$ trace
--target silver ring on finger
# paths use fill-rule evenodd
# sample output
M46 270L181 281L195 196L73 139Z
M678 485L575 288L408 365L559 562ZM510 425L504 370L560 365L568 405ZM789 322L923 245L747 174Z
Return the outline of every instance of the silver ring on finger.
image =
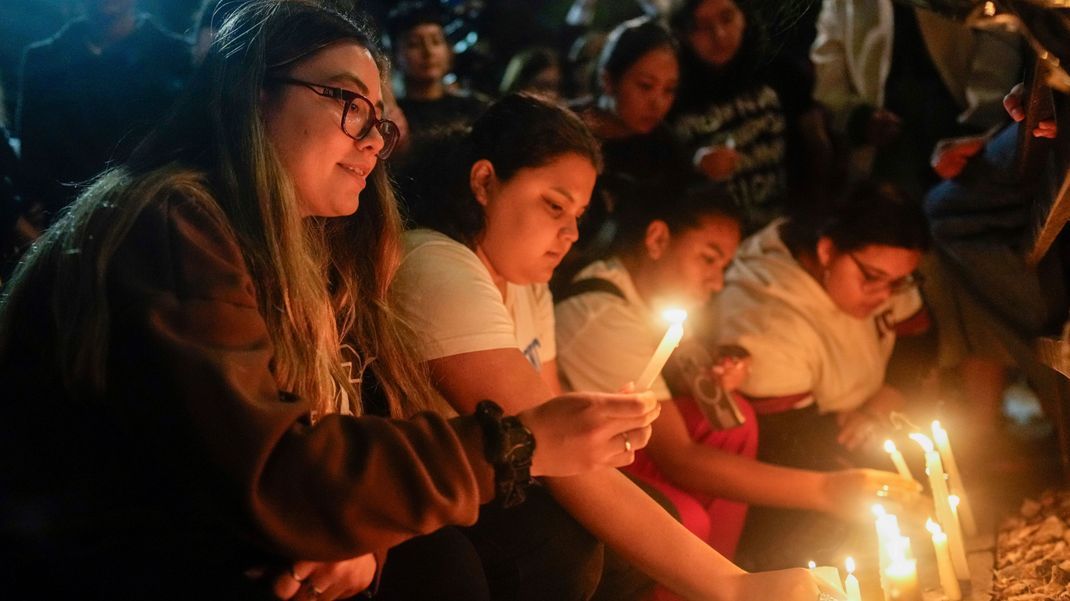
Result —
M622 437L624 442L624 446L625 452L632 452L632 444L630 441L629 436L627 432L623 432L620 434Z

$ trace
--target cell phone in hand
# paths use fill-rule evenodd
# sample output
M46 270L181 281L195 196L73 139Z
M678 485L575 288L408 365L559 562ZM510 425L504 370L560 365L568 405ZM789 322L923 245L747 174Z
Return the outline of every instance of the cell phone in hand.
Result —
M692 340L682 342L673 353L663 372L671 392L675 395L687 395L692 397L714 430L723 430L739 426L745 422L745 418L731 394L722 387L712 376L712 368L715 364L715 357L700 343ZM726 356L739 360L750 356L745 349L736 345L725 345L717 349L717 361Z

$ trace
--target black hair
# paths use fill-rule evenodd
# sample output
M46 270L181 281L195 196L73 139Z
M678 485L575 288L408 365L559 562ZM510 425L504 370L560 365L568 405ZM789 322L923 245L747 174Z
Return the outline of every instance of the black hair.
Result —
M413 139L413 150L399 177L399 186L410 217L417 226L435 229L470 247L485 227L484 209L474 198L469 185L469 174L476 160L487 159L494 167L496 177L502 181L510 180L520 169L541 167L566 154L576 154L586 158L600 171L602 159L598 141L579 117L560 104L533 94L515 93L504 97L488 107L469 129L454 128L433 133L427 138Z
M552 49L545 47L533 47L518 53L511 59L504 73L499 89L502 94L506 94L524 90L538 74L547 69L553 67L561 69L561 62L557 53Z
M675 36L661 21L648 17L640 17L623 22L610 32L598 60L598 72L605 72L612 81L616 81L641 58L651 51L664 48L671 50L675 56L679 56L679 44Z
M726 219L742 226L745 216L723 184L712 182L686 188L675 182L660 180L640 180L625 176L618 176L604 180L608 193L612 194L617 207L615 218L616 230L610 249L611 254L624 254L633 252L643 245L648 227L654 221L664 221L673 235L699 226L701 219L718 217Z
M871 245L878 245L924 251L929 248L931 234L920 204L892 184L864 181L857 184L841 199L833 203L831 207L819 213L793 217L782 226L781 235L784 242L794 254L816 252L817 240L827 236L841 252L849 252Z
M388 14L385 27L388 38L390 48L395 54L400 48L401 38L415 27L426 24L432 24L444 27L447 22L447 13L439 1L433 0L404 0L396 5Z

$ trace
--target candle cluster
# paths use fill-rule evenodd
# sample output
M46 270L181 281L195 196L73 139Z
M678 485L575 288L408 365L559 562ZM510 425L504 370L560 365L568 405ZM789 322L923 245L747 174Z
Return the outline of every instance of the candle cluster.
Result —
M908 435L923 451L936 520L930 519L925 526L931 535L942 589L948 600L957 601L962 598L960 582L970 580L963 530L972 535L976 532L976 524L965 496L962 481L947 432L937 420L931 426L933 437L917 432ZM897 517L887 512L883 506L874 505L879 549L881 582L886 601L916 600L921 598L917 577L916 559L910 556L910 540L901 534ZM914 479L903 455L892 440L885 440L884 447L897 471L903 478Z

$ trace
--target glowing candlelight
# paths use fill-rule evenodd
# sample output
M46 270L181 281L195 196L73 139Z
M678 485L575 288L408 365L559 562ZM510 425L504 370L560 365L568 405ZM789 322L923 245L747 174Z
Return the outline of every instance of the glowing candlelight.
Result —
M947 431L943 429L939 421L933 421L931 425L934 441L941 456L941 460L946 468L949 479L950 491L960 497L961 503L959 516L962 521L962 526L967 536L975 536L977 532L976 522L969 503L966 497L963 483L956 459L952 451Z
M679 343L683 336L683 323L687 318L687 312L682 309L668 309L661 314L665 320L670 322L670 326L653 355L636 382L636 389L641 391L650 389L659 374L673 351Z
M894 601L921 601L921 594L917 579L916 560L912 559L898 558L883 572L887 599Z
M961 590L955 574L948 545L947 535L942 531L937 523L930 519L927 522L926 527L932 535L932 540L936 557L940 582L945 594L950 601L959 601L962 597Z
M845 563L847 574L844 585L847 597L847 601L861 601L861 597L860 586L858 580L854 575L855 567L855 563L852 557L847 557Z
M962 580L970 579L964 544L961 529L951 507L947 485L939 453L935 449L932 440L923 434L913 433L908 436L920 445L925 452L926 468L938 520L947 534L952 561L957 579Z
M888 453L900 476L913 480L913 476L906 463L903 455L897 448L894 442L889 439L884 441L884 450Z

